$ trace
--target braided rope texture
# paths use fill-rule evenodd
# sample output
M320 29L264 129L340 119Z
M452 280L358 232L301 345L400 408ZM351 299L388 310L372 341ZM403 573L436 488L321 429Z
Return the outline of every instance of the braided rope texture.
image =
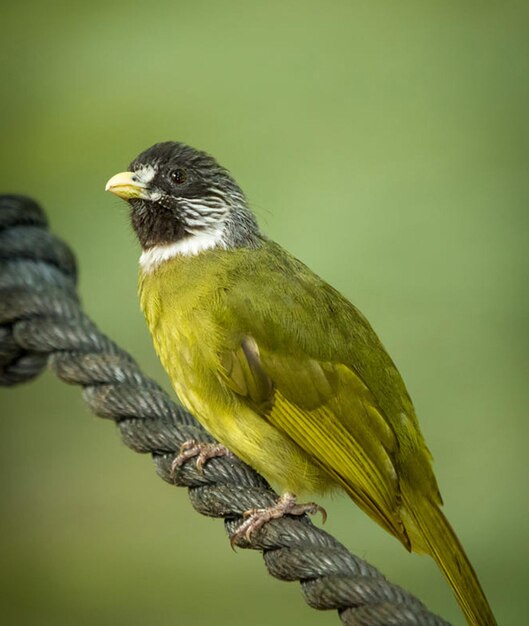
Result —
M84 400L96 415L114 420L126 445L135 451L152 454L158 474L168 483L187 487L193 507L204 515L223 518L228 535L232 535L246 510L273 505L278 497L261 476L236 458L213 458L200 473L193 461L185 464L171 477L171 463L186 440L214 441L190 414L172 401L156 382L144 375L132 357L102 333L81 309L76 290L76 261L67 245L49 232L46 217L37 203L23 196L0 195L0 386L12 386L34 379L47 365L62 381L82 386ZM345 626L449 626L447 622L432 613L414 596L386 580L376 568L346 550L337 540L311 523L306 517L287 517L269 523L252 535L251 542L241 538L235 543L239 547L261 550L270 575L285 581L299 581L306 601L311 607L322 610L336 609Z

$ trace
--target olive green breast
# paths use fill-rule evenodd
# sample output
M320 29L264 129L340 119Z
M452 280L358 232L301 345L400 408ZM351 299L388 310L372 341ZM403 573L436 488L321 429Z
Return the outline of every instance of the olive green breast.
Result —
M219 367L218 356L225 339L223 331L215 321L214 311L220 306L227 277L230 257L213 253L204 254L190 257L179 256L163 263L153 271L140 274L139 290L141 307L148 323L156 350L163 365L170 377L180 398L190 409L196 412L197 394L213 397L220 392L215 374Z

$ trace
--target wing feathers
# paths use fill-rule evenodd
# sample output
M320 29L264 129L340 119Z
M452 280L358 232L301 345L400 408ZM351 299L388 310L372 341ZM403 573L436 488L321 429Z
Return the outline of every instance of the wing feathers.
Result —
M291 438L344 487L367 513L409 547L409 542L399 515L400 495L397 475L393 462L393 454L398 445L395 435L377 406L368 389L352 370L341 364L322 363L300 355L285 355L261 349L253 337L245 335L237 348L220 356L223 369L219 376L266 420Z

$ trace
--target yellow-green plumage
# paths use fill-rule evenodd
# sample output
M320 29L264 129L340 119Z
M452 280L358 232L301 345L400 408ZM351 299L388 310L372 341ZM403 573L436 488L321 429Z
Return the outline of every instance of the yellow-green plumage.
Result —
M411 550L431 554L449 581L470 626L495 626L495 620L467 556L441 510L441 498L431 467L431 457L420 432L414 409L398 371L365 318L351 303L281 248L263 236L237 182L212 157L181 143L168 141L150 147L133 160L128 171L114 175L105 188L130 202L132 225L142 247L140 287L141 303L158 353L182 402L219 441L278 486L298 494L342 487L364 511Z
M272 241L265 240L259 248L212 249L188 256L178 255L140 276L141 304L161 360L182 402L218 440L275 484L297 493L342 487L360 507L411 550L433 555L451 584L470 624L488 626L496 623L474 573L454 533L441 512L441 499L431 467L430 456L418 426L414 409L398 371L363 315L346 299Z

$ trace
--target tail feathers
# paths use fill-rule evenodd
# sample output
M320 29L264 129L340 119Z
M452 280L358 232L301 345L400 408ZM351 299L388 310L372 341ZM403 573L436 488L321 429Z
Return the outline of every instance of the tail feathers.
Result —
M454 531L438 505L428 499L415 496L409 499L404 496L408 515L413 523L411 528L408 528L414 551L424 551L430 554L435 560L454 591L459 604L470 626L497 626L497 623L479 582L477 576L460 543Z

